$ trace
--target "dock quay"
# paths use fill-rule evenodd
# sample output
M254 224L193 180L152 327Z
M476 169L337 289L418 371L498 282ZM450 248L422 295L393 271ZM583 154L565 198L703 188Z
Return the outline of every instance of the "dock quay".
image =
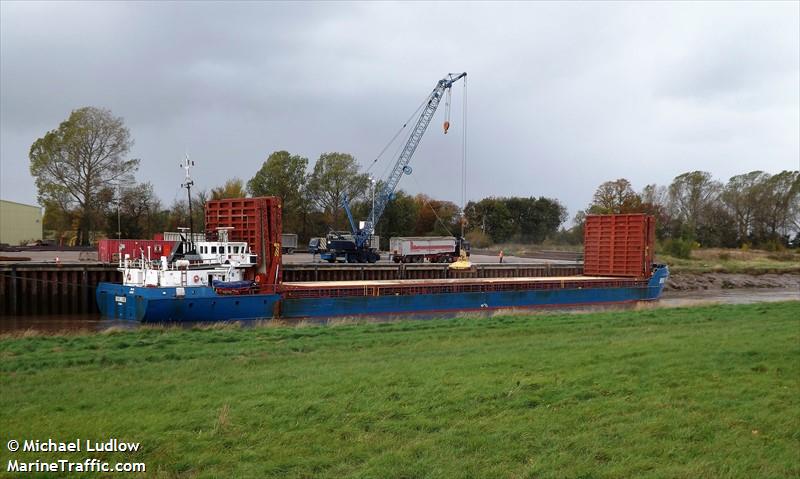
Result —
M96 263L63 263L5 262L0 264L0 314L9 315L90 313L98 311L94 297L96 285L101 282L120 282L122 278L116 264ZM415 280L428 279L544 277L581 275L583 271L582 264L530 263L507 264L476 264L469 270L450 270L447 264L353 264L295 263L281 265L282 282L398 280L409 279Z

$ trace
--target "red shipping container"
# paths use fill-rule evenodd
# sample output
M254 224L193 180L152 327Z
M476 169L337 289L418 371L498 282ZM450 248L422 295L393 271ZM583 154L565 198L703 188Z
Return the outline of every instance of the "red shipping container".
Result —
M654 253L655 229L655 220L653 216L642 214L616 214L612 215L590 215L586 217L584 240L584 274L592 276L611 276L645 278L650 277Z
M133 259L137 259L148 255L148 246L151 259L157 259L161 256L169 256L173 249L173 241L133 239L101 239L98 243L98 260L102 262L111 263L116 263L127 254Z

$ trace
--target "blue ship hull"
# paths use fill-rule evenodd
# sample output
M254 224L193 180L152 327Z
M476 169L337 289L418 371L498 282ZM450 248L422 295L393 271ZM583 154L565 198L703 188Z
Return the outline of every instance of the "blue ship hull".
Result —
M275 304L281 299L278 294L238 295L218 295L212 287L197 287L185 288L185 296L181 297L177 296L177 288L132 287L109 283L99 283L96 293L97 303L102 315L109 318L147 322L169 322L184 321L189 322L200 321L204 322L213 321L268 319L273 317Z
M321 318L343 316L366 316L407 313L411 314L456 311L517 308L558 307L578 305L620 303L655 300L660 296L668 275L667 267L655 268L651 278L640 287L600 287L569 289L560 288L507 291L424 294L389 296L348 296L313 298L283 298L280 294L220 295L211 287L185 288L185 296L179 298L176 288L158 288L130 287L108 283L99 283L96 294L98 306L103 316L111 318L147 322L201 321L223 321L280 318Z

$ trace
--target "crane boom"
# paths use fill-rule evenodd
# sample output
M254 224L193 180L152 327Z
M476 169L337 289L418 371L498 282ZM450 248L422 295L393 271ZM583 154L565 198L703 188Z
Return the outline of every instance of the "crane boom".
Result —
M390 174L376 198L366 227L358 231L354 231L356 246L360 250L365 244L369 244L369 240L374 232L375 223L379 221L403 174L411 174L411 169L408 165L423 136L429 125L445 92L450 89L455 82L466 76L466 71L458 74L451 73L439 81L429 96L425 107L414 127Z

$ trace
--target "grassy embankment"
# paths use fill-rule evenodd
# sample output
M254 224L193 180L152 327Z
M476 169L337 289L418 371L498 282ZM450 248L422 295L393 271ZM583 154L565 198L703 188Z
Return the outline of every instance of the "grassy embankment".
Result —
M95 453L100 459L145 461L149 467L146 477L704 477L798 477L800 471L800 302L579 314L553 314L296 328L149 329L93 335L1 338L0 459L4 471L8 459L85 458L85 454L8 453L4 444L13 439L100 440L110 437L143 443L143 451L130 456Z
M668 264L671 272L682 273L730 273L753 274L780 273L800 273L800 250L789 250L782 252L771 252L759 250L751 250L712 248L692 250L691 258L687 259L678 258L658 253L656 261Z

